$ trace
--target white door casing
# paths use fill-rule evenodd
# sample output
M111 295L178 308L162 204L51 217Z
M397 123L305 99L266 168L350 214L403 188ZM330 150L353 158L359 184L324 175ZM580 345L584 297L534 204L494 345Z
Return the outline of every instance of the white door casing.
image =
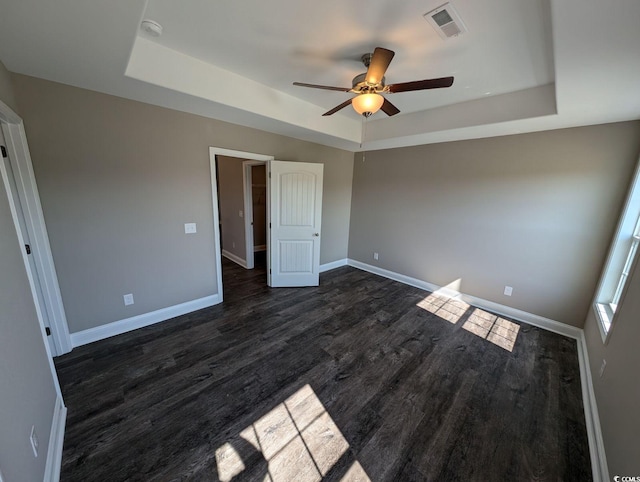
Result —
M319 286L319 272L321 233L323 174L323 164L279 161L274 160L269 162L270 226L268 247L270 252L269 286L277 287Z
M2 169L4 169L2 175L7 191L7 195L12 198L15 211L15 217L14 224L16 221L20 231L21 241L27 253L28 268L33 279L36 299L40 309L45 329L48 329L51 334L46 337L53 357L59 354L59 352L54 341L51 330L51 324L47 310L39 275L32 251L35 247L30 240L25 218L21 203L18 194L18 189L9 157L2 159L3 164ZM4 139L0 130L0 144L4 146Z
M221 257L221 237L219 221L218 204L218 195L216 169L217 162L216 155L240 158L241 159L267 162L273 159L273 156L265 155L210 146L209 148L212 192L213 210L215 262L215 269L217 277L218 294L221 302L223 298L222 264ZM268 251L267 256L267 273L269 270L269 247L267 247ZM269 205L268 194L267 188L267 205ZM267 208L267 217L269 211Z
M0 101L0 121L9 160L0 163L1 176L6 189L19 241L24 246L26 238L31 246L32 254L27 256L23 249L23 258L48 353L53 356L70 352L72 347L63 305L45 223L22 119L7 105ZM51 329L51 336L47 337L45 333L45 324Z

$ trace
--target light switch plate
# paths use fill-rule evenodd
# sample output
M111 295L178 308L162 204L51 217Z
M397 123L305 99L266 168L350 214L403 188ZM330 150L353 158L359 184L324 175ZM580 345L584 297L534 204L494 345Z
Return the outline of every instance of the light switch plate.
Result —
M197 230L196 223L185 223L184 227L185 229L185 234L192 234L197 232Z

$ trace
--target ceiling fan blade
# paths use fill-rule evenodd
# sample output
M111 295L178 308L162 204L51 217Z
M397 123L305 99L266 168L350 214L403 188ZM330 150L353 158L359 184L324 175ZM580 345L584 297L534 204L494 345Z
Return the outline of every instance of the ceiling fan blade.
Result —
M389 65L395 54L393 51L379 47L376 47L370 62L365 79L366 82L374 85L381 83L385 73Z
M323 114L323 116L329 116L337 112L352 103L352 99L348 99L348 100L330 110Z
M298 86L313 88L319 89L337 91L348 92L352 89L350 88L336 87L332 86L328 86L312 84L297 82L293 82L293 85Z
M393 84L386 86L385 90L391 93L394 93L421 90L450 87L453 83L455 77L444 77L442 78L421 80L417 81Z
M399 109L385 98L383 105L381 106L381 110L387 114L388 116L392 116L397 114L401 111Z

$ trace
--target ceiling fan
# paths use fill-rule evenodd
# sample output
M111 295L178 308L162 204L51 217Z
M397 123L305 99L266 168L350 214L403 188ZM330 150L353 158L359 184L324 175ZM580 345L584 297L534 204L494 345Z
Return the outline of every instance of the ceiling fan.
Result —
M351 104L356 111L365 117L369 117L380 109L389 116L397 114L401 111L380 94L387 93L393 93L451 87L454 77L448 77L429 79L385 85L385 73L395 53L385 48L377 47L373 53L363 55L361 59L367 69L366 73L360 74L353 78L351 88L336 87L296 82L292 85L312 88L355 93L357 95L323 114L323 116L331 115Z

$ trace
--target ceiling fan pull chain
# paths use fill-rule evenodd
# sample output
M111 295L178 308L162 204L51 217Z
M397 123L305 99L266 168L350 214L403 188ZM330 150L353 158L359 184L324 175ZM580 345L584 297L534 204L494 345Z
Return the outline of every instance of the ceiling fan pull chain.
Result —
M367 121L368 117L366 116L361 116L363 117L362 124L363 122L362 129L361 139L360 148L362 149L365 139ZM362 161L364 164L365 160L366 151L363 151L362 156Z

